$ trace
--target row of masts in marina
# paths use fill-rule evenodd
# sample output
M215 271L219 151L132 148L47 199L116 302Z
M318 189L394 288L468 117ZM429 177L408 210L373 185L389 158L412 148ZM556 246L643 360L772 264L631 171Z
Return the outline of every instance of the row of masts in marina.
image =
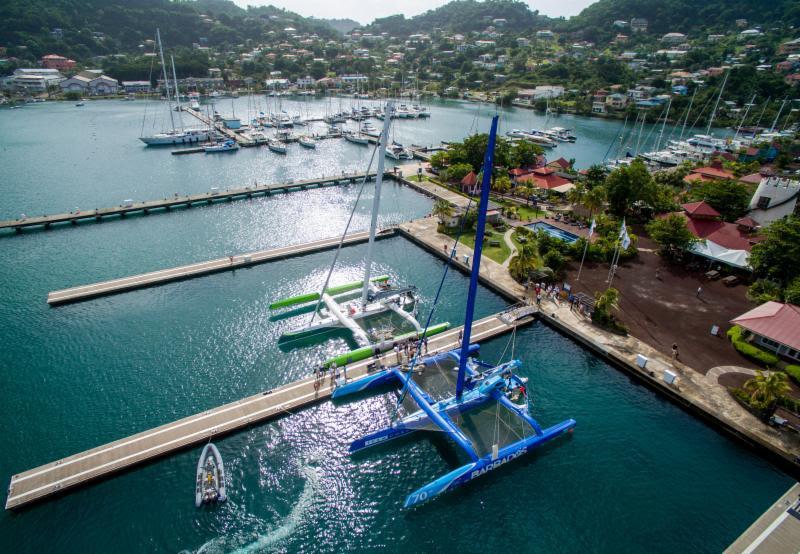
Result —
M615 154L605 166L609 171L629 165L635 159L641 159L653 170L674 167L686 162L704 162L720 153L735 153L754 145L794 136L796 129L779 130L778 124L789 99L784 98L770 127L766 129L759 127L766 109L772 99L767 99L753 125L745 125L755 105L756 95L747 103L733 135L715 137L712 129L729 74L726 73L715 100L705 133L688 134L695 127L707 106L702 107L693 122L689 124L693 109L696 89L685 112L678 117L667 135L667 127L672 107L671 97L654 124L646 134L645 127L648 110L643 109L638 112L634 122L629 129L627 116L620 131L608 151L606 157L617 146Z

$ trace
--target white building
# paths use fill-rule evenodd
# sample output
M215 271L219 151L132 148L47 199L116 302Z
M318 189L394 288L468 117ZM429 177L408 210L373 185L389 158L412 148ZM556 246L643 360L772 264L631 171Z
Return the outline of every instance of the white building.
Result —
M77 92L81 94L96 96L112 95L117 93L120 84L117 80L102 74L96 74L99 72L85 71L59 82L59 85L64 92Z
M8 82L9 86L20 90L24 90L30 92L46 92L49 87L57 85L66 78L56 69L32 68L21 68L14 71L12 78Z
M776 177L763 177L751 200L748 215L762 226L766 225L793 213L800 194L800 181L793 180Z
M661 41L667 44L681 44L686 41L686 35L682 33L675 32L671 32L666 34L662 37Z
M297 86L304 87L315 86L317 80L310 76L306 76L304 77L299 77L296 82Z
M547 40L552 40L555 36L553 32L549 30L540 30L542 31L537 31L536 36L538 39Z
M125 93L149 93L151 90L151 83L148 81L122 81L121 85Z

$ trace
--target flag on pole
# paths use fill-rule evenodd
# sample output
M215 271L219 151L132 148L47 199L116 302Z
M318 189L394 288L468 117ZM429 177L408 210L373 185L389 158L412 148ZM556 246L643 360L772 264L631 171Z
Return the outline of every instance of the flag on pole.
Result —
M625 236L627 236L627 230L625 220L624 218L622 224L621 229L619 234L619 238L621 239Z
M623 228L624 230L624 234L621 238L621 248L627 250L631 243L631 240L628 235L627 230L624 226Z
M596 226L596 222L594 218L593 219L589 228L588 232L587 239L592 237L594 230Z

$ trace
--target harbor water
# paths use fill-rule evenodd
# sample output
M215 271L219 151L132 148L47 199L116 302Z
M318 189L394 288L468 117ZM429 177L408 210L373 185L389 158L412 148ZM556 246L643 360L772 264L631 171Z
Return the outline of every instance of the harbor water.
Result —
M571 416L579 422L575 432L441 499L410 512L401 510L405 495L463 462L457 449L439 434L406 440L352 457L346 452L350 441L388 423L395 402L391 394L344 403L326 403L216 440L229 473L228 503L210 508L194 509L194 473L199 446L25 509L0 515L0 550L8 552L251 552L364 551L719 552L791 484L791 479L769 463L643 387L546 325L539 323L482 345L482 358L494 362L511 355L522 360L537 420L548 426ZM340 335L324 343L278 343L279 335L299 320L275 317L267 308L271 301L320 288L333 256L330 251L55 308L44 301L51 290L234 254L335 236L342 232L360 185L349 185L109 221L0 236L0 387L0 429L7 445L0 459L0 478L305 376L328 354L350 348ZM281 158L260 147L231 154L171 156L168 149L146 149L139 142L145 103L110 101L37 105L0 113L0 162L2 166L0 218L91 208L172 195L366 169L370 150L338 140L323 141L314 153L297 147ZM420 288L422 317L429 313L444 263L400 236L377 242L375 272ZM396 141L423 144L464 137L474 127L484 128L495 107L461 103L433 104L431 120L397 122ZM579 129L573 155L584 166L604 154L620 123L562 117L558 125ZM433 202L407 188L387 182L380 220L382 226L427 215ZM467 277L450 270L433 321L463 321ZM360 278L366 244L344 248L334 279L337 284ZM477 303L477 317L503 310L507 301L482 288ZM367 229L374 186L365 185L352 230ZM506 128L520 128L533 112L503 111ZM239 98L236 113L246 112L246 99ZM324 115L327 103L309 103Z

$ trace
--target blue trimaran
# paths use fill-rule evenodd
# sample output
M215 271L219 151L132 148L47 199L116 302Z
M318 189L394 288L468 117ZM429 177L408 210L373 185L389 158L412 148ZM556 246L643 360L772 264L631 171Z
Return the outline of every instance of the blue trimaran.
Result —
M478 351L479 345L470 345L471 332L485 227L498 117L494 116L485 157L474 254L461 348L412 360L408 366L397 366L375 372L337 387L332 396L338 398L393 384L402 387L397 409L390 426L354 441L350 446L351 453L418 431L443 431L469 456L469 462L424 486L408 496L404 505L407 509L466 483L523 455L535 447L572 430L577 423L571 418L544 430L529 413L524 379L513 372L522 362L514 360L494 366L471 358L470 354ZM522 396L524 403L517 403ZM455 395L451 394L455 384Z

